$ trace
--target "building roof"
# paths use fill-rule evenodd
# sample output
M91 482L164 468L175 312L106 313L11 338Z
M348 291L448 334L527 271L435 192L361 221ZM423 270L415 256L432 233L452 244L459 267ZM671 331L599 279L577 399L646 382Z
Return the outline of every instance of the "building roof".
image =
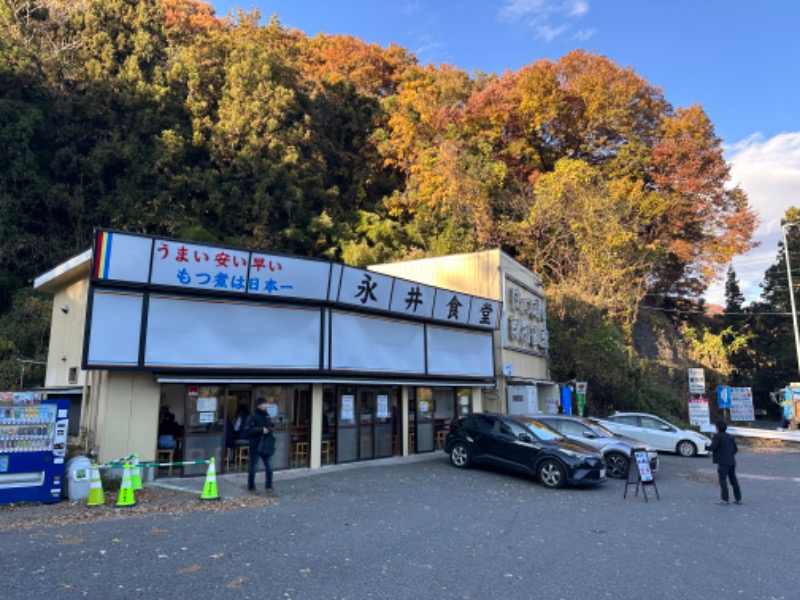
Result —
M91 248L59 265L35 279L33 285L34 289L38 289L45 292L54 293L67 284L88 275L90 271L91 259Z

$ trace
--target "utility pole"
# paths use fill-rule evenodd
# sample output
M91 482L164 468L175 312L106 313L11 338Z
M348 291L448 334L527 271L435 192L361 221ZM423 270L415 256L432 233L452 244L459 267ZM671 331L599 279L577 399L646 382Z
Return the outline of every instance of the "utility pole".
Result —
M789 286L791 309L792 313L794 333L798 364L798 373L800 373L800 332L798 329L798 324L794 290L789 255L788 243L786 233L787 228L792 227L794 223L789 224L783 224L782 227L784 250Z

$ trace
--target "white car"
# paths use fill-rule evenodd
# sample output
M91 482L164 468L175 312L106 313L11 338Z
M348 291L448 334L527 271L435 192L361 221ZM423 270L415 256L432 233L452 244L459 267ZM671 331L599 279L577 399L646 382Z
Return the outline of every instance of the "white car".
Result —
M708 454L705 445L711 443L711 439L697 432L680 428L654 415L643 413L616 413L597 421L616 434L633 438L654 446L657 450L662 451L674 452L682 456L690 457L700 454Z

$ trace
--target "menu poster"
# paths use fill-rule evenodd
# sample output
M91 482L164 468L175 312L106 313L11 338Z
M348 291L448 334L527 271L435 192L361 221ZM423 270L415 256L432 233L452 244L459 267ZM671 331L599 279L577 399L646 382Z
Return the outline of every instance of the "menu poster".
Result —
M653 481L653 477L646 451L637 451L635 453L637 465L641 480L644 483Z

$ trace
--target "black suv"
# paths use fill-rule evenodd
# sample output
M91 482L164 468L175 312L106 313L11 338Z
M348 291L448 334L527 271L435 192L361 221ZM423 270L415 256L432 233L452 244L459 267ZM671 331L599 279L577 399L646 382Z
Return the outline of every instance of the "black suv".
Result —
M465 468L474 463L511 469L532 475L548 488L560 488L567 484L574 485L596 484L606 480L606 465L602 456L590 447L578 442L569 441L558 432L546 425L525 424L505 415L490 413L473 413L452 421L445 442L445 450L450 456L451 463L458 468Z

